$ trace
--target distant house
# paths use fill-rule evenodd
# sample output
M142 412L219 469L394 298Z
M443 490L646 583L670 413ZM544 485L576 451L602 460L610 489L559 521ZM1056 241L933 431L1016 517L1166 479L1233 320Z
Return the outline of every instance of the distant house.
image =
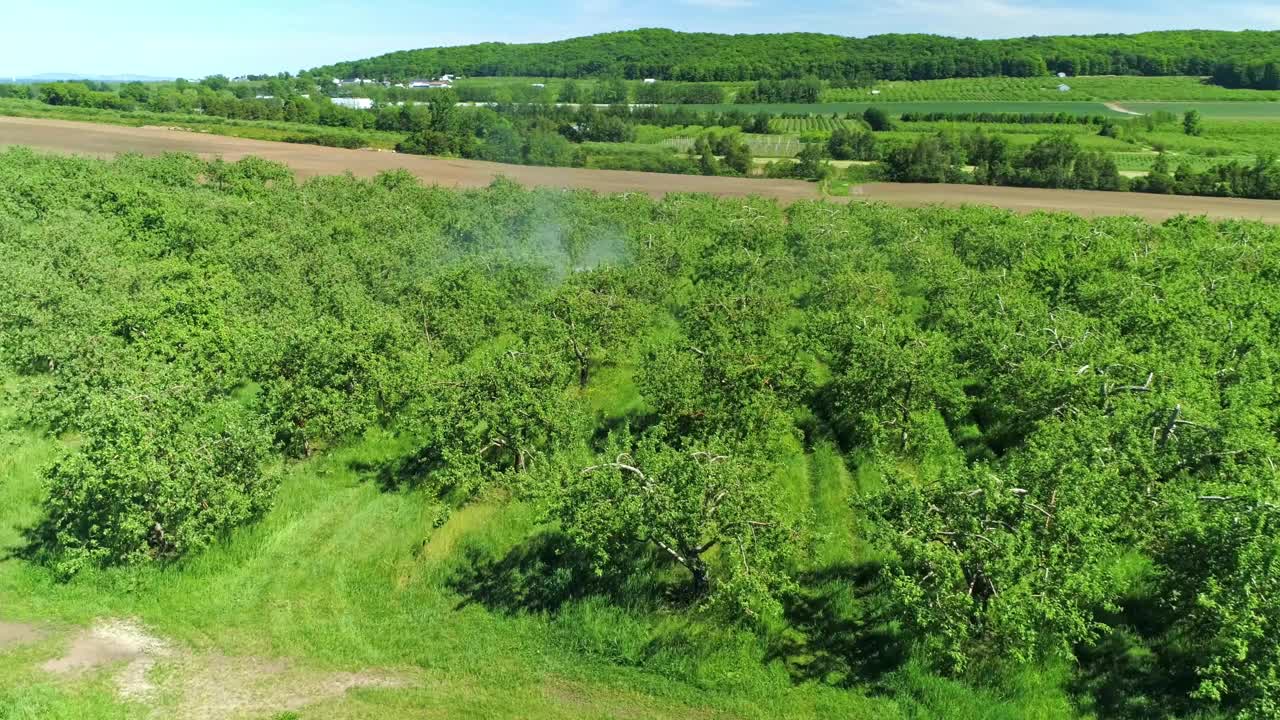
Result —
M331 102L335 105L346 108L364 110L373 108L374 103L371 98L331 98Z
M1061 83L1058 87L1059 92L1067 92L1071 90L1070 86Z
M532 82L531 87L538 88L544 88L546 87L545 83L533 83Z
M646 78L641 81L645 84L654 84L658 81L654 78Z
M455 78L455 76L451 74L444 74L440 76L439 80L448 83L452 83Z
M872 95L877 95L881 94L881 91L877 89L874 89L870 91Z
M1065 78L1067 77L1067 73L1063 72L1057 72L1057 77L1061 78Z
M257 94L259 95L255 95L255 99L264 100L274 99L274 95Z
M426 80L420 79L411 81L409 87L415 89L439 89L452 87L452 83L443 79L439 80Z

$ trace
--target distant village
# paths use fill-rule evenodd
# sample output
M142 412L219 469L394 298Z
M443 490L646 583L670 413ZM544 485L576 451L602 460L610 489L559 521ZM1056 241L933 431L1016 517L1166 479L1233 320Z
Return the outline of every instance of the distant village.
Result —
M359 77L347 79L333 78L332 83L336 87L377 85L388 88L392 87L412 89L444 89L451 88L457 77L451 74L445 74L436 79L417 79L404 83L392 83L387 80L377 80Z
M386 88L419 89L448 89L453 87L456 76L451 74L443 74L437 79L415 79L407 82L393 83L387 80L378 80L358 77L346 79L332 78L332 84L337 88L349 87L378 86ZM341 107L356 109L370 109L374 107L374 99L363 97L332 97L330 102Z
M378 80L358 77L346 79L333 78L331 82L335 88L379 86L385 88L418 89L450 89L459 76L451 74L443 74L435 79L415 79L407 82L393 83L387 80ZM366 97L330 97L333 104L346 108L368 110L375 106L374 100ZM657 78L644 78L641 82L646 85L657 84ZM546 88L545 83L530 83L533 88ZM401 106L405 103L395 103Z

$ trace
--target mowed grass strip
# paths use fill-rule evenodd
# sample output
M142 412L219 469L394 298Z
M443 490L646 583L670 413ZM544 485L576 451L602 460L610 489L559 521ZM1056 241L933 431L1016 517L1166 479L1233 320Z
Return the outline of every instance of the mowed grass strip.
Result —
M767 104L733 104L666 106L671 108L683 107L699 111L780 114L832 114L861 113L871 106L880 107L890 114L896 116L906 112L1003 113L1054 113L1063 112L1075 115L1099 115L1125 118L1125 114L1110 109L1100 102L1050 101L968 101L892 102L881 100L868 100L859 102L789 103Z
M881 81L868 88L828 89L824 96L824 100L854 102L870 99L873 91L878 91L875 99L883 101L1094 101L1222 101L1243 102L1280 100L1280 91L1267 91L1226 88L1208 83L1204 78L1192 76L1151 77L1141 76L1079 76L1062 78L1053 75L1033 77L994 77L909 81ZM1058 88L1065 84L1069 89L1064 92Z

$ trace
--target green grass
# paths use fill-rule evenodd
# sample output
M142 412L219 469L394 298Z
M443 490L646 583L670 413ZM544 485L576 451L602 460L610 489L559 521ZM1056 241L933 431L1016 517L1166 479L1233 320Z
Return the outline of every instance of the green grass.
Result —
M396 438L375 435L344 450L287 468L277 504L259 524L236 533L216 548L171 568L103 571L60 585L43 569L9 558L0 562L0 606L6 619L36 620L60 626L83 626L100 617L135 617L159 634L195 648L239 656L292 657L316 669L417 668L427 678L422 688L361 692L337 717L504 717L559 718L636 716L651 717L817 717L818 707L840 708L849 717L879 717L893 704L834 689L796 688L763 665L741 667L745 636L719 647L732 633L707 634L684 621L635 615L590 601L568 608L558 617L490 610L452 587L477 558L501 558L539 532L533 508L497 497L454 513L433 532L441 507L427 496L383 492L366 469L402 450ZM137 716L110 698L110 687L101 677L70 687L52 683L33 666L60 653L60 642L52 641L0 656L0 718L120 718ZM36 522L40 492L37 469L56 457L60 443L31 431L9 431L0 436L5 453L0 469L0 543L7 551L20 544L20 530ZM635 394L624 370L603 372L606 387L597 398L602 407L635 404ZM674 678L692 662L699 685L721 685L729 691L711 692ZM671 638L679 649L652 654L648 647L654 635ZM808 483L801 456L790 481L800 489ZM619 655L647 668L628 667L604 660Z
M391 149L405 137L403 133L345 128L277 121L238 120L194 114L170 113L158 113L147 111L124 111L49 105L31 100L0 99L0 115L17 117L44 118L93 122L134 127L151 126L178 127L194 131L258 140L283 141L290 137L309 134L333 135L358 138L372 148Z
M833 89L826 92L823 99L830 102L862 102L874 100L885 102L923 101L982 102L1017 101L1037 101L1058 103L1064 101L1244 101L1280 101L1280 91L1266 91L1229 89L1203 82L1199 77L1080 76L1061 79L1051 76L1029 78L999 77L911 81L882 81L869 88ZM1071 89L1064 93L1057 88L1061 84L1067 84ZM871 89L879 90L879 95L871 96Z
M297 666L318 672L390 669L416 678L414 687L362 690L299 712L301 718L688 718L888 718L1017 717L1020 697L1001 697L905 669L888 681L901 686L902 701L803 678L815 659L827 658L823 634L798 626L765 645L752 633L707 623L654 605L651 583L673 579L666 570L627 581L628 607L593 596L568 601L555 612L522 612L504 596L488 599L466 582L479 577L499 589L519 576L491 573L546 532L532 506L495 495L444 516L439 502L418 492L386 492L373 479L379 462L404 452L403 440L377 433L340 450L285 468L277 504L259 523L237 531L212 549L170 567L97 571L60 584L46 570L8 555L39 516L39 468L56 458L62 443L31 430L0 430L0 549L0 618L38 622L54 631L47 640L0 654L0 719L124 720L147 712L116 697L108 673L55 681L38 666L63 652L69 633L104 617L134 617L152 632L194 650L238 657L289 658ZM834 446L822 443L807 452L797 446L782 468L791 511L812 513L818 529L805 566L834 571L862 560L848 505L857 485ZM589 392L591 403L606 415L637 409L639 400L627 368L602 368ZM830 612L858 615L866 610L834 579L818 590L832 595Z
M235 535L225 544L173 569L105 572L60 586L39 569L10 560L0 563L0 602L6 617L83 625L100 616L137 617L156 632L198 648L240 655L295 657L319 669L352 670L371 667L421 668L429 682L424 688L361 693L362 710L381 717L427 717L429 708L453 717L605 717L636 712L647 717L686 717L694 706L719 714L759 718L782 712L787 699L754 698L765 706L758 711L728 694L712 697L658 675L591 661L563 648L556 636L568 631L540 616L507 616L461 600L448 586L470 547L501 554L531 533L534 523L532 509L520 504L481 505L456 514L437 532L430 532L439 508L412 494L385 493L353 466L376 460L395 449L395 441L379 438L289 469L276 507L259 525ZM56 642L5 658L0 679L0 698L14 698L19 707L66 706L65 717L126 717L114 711L77 712L102 701L101 683L31 697L32 663L57 654ZM51 442L26 433L5 438L20 447L5 469L0 525L11 548L14 529L32 520L35 469L55 451ZM585 705L564 704L557 692L582 697Z
M942 101L920 102L892 102L878 99L873 101L845 102L825 102L809 104L788 103L776 104L743 104L693 105L678 106L700 111L781 114L832 114L861 113L871 106L881 107L892 115L899 115L905 112L937 112L1050 113L1063 112L1076 115L1099 115L1124 118L1124 114L1115 112L1096 102L1058 101L1036 101L962 102Z
M1206 118L1228 120L1280 120L1280 102L1131 102L1125 101L1122 106L1133 111L1147 114L1163 111L1180 114L1192 109L1196 110Z
M864 123L858 119L849 119L843 116L831 114L833 115L815 115L798 118L780 118L773 121L771 127L784 134L797 134L815 132L830 132L838 128L864 128Z
M743 134L742 138L750 148L753 156L768 158L788 158L796 156L801 150L801 143L797 138L779 135L761 135ZM674 137L663 141L659 145L672 148L679 152L690 152L695 142L695 137Z
M813 557L815 564L825 567L867 559L861 539L854 533L853 515L850 505L856 491L852 476L838 450L829 442L818 443L808 457L810 466L811 500L816 532Z

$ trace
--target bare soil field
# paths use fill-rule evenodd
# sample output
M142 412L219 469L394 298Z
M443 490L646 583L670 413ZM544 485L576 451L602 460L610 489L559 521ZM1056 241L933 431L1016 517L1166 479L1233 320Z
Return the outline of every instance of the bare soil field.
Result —
M107 157L122 153L153 155L168 152L186 152L233 161L251 154L288 165L301 177L349 173L366 178L387 170L405 169L432 185L471 188L485 186L501 175L526 186L588 189L608 193L638 192L658 197L675 192L703 192L726 197L762 196L788 203L821 197L818 185L800 181L691 176L640 172L521 166L469 160L424 157L366 150L353 150L252 140L158 127L138 128L69 121L0 117L0 147L21 146L61 153ZM855 187L850 198L829 198L835 202L874 201L909 207L933 205L991 205L1020 212L1061 211L1089 215L1134 215L1158 222L1181 214L1204 215L1217 219L1238 218L1280 223L1280 201L1149 195L1144 194L953 185L876 183Z
M723 196L767 196L787 202L821 197L818 187L812 183L790 180L747 180L740 178L690 176L642 172L594 170L513 165L461 159L426 157L371 150L353 150L245 139L159 127L130 127L69 121L0 117L0 147L19 145L50 151L104 157L126 152L153 155L169 152L186 152L233 161L251 154L291 166L300 177L351 173L360 177L370 177L387 170L405 168L431 185L471 188L488 186L497 176L505 176L525 186L583 188L609 193L639 192L660 196L673 192L705 192Z
M855 199L880 202L904 207L980 205L989 205L1024 213L1039 211L1068 212L1086 216L1136 216L1157 222L1181 215L1204 215L1214 219L1256 220L1269 223L1280 223L1280 201L1077 190L1057 190L969 185L887 183L869 183L850 190Z

